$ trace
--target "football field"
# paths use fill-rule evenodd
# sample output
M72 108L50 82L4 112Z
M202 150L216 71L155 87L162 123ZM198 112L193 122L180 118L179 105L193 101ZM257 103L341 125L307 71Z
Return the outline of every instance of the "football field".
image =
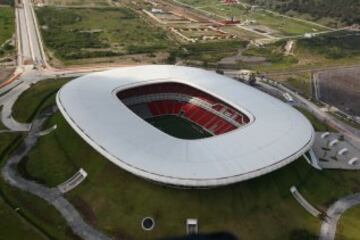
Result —
M172 115L168 115L166 116L161 116L153 117L147 120L150 124L164 132L174 137L184 139L196 139L210 137L211 135L199 126L186 119L176 116Z

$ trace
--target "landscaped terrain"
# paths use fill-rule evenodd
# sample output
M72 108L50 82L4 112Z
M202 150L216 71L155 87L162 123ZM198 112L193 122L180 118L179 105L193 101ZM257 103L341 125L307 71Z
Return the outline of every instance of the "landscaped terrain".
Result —
M47 239L51 238L62 239L71 239L73 235L69 231L64 221L57 211L42 200L32 195L9 186L1 176L0 181L0 230L1 234L0 239ZM12 133L0 133L0 166L2 167L9 153L15 149L21 139L21 135Z
M58 129L48 135L41 137L37 147L33 149L22 166L20 172L29 178L50 186L56 186L73 175L80 168L84 168L88 174L88 178L75 189L67 194L67 198L72 202L89 222L106 233L119 239L138 239L163 237L171 235L183 235L185 231L184 219L193 217L198 218L201 232L206 233L220 231L225 231L246 239L316 239L320 225L320 220L311 216L294 200L289 191L290 186L295 185L308 200L320 209L323 210L338 197L354 192L359 191L360 178L357 172L328 170L318 171L310 167L303 158L276 172L255 179L221 188L203 190L175 189L155 184L136 177L124 171L107 160L95 151L76 134L58 112L45 126L49 127L57 123ZM156 222L156 228L150 232L142 231L140 225L141 219L146 216L153 216ZM325 130L326 126L310 117L317 130ZM254 231L260 227L262 231ZM329 187L336 185L336 189Z
M63 85L70 80L67 77L62 79L55 79L43 81L36 84L22 94L15 103L13 110L13 116L17 121L22 122L31 122L34 115L38 112L40 108L51 105L55 104L55 97L56 93L62 85Z
M335 239L342 240L356 240L358 235L359 237L360 235L360 227L359 229L360 220L359 216L360 216L360 206L356 206L345 212L343 216L340 219L337 234L337 238Z

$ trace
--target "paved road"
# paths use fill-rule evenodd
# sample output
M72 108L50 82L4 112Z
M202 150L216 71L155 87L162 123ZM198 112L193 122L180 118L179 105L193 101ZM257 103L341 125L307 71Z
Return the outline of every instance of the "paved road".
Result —
M46 66L46 60L43 48L42 41L38 27L37 21L31 2L28 0L22 0L20 4L16 7L17 27L18 51L19 59L18 64L23 65L32 64L36 66Z
M320 240L331 240L335 239L336 231L337 224L341 216L345 211L354 206L360 204L360 193L355 193L357 194L350 195L340 199L330 206L326 212L328 217L324 220L322 222L320 232Z
M75 208L65 199L57 188L49 188L45 186L23 178L17 172L17 166L21 161L35 145L38 139L38 134L41 130L41 128L46 119L54 113L57 109L54 107L37 116L33 122L32 127L24 141L10 156L5 165L0 172L7 183L24 191L29 192L43 199L56 208L64 218L71 229L72 229L73 233L84 239L93 240L110 240L110 238L99 232L85 222Z

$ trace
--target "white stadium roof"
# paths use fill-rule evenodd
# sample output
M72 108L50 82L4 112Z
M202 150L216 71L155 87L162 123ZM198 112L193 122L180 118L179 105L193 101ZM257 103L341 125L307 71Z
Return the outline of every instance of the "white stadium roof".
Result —
M307 119L296 110L282 102L260 91L232 79L212 72L190 67L159 65L128 67L87 75L72 81L64 86L57 94L57 103L63 116L81 137L100 153L115 164L136 175L158 182L187 187L208 187L228 184L252 178L275 170L295 160L309 150L313 142L314 134L313 128ZM224 134L207 138L192 140L179 139L165 133L151 125L131 111L116 95L118 91L147 84L160 82L175 82L189 85L208 93L229 104L250 117L250 123L244 126Z

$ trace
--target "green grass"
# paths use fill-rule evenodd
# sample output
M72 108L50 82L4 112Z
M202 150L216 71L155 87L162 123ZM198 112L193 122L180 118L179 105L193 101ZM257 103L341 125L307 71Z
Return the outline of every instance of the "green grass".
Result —
M312 124L315 130L315 131L322 132L330 131L331 132L335 132L337 131L333 129L327 125L323 122L319 120L311 113L303 108L299 107L297 107L297 110L301 112Z
M285 83L298 92L307 97L311 97L312 95L312 89L310 77L310 74L305 74L301 75L299 74L297 75L292 75L286 79Z
M352 208L351 208L344 213L341 217L339 221L339 223L337 227L337 235L336 239L339 240L357 240L360 235L360 230L359 226L360 222L360 206L356 206Z
M267 27L273 30L275 32L271 35L278 36L286 36L301 35L305 33L312 32L323 31L327 29L314 24L302 22L295 19L287 18L268 12L263 10L251 11L247 8L241 5L227 5L223 4L219 1L195 0L181 0L179 1L199 8L200 9L204 10L222 17L229 18L233 16L243 22L247 20L255 20L257 25L262 25Z
M20 171L26 177L42 184L45 184L51 187L54 187L70 178L72 176L78 171L79 167L72 160L70 155L66 152L60 152L57 154L47 151L48 147L53 148L53 146L61 146L62 142L60 142L56 135L51 133L48 135L46 135L40 138L38 143L36 147L31 152L19 165ZM57 170L55 171L49 171L49 168Z
M61 164L82 167L89 173L87 180L67 195L89 222L112 236L119 236L137 239L152 239L172 235L185 234L184 220L192 216L200 220L200 231L204 233L216 231L227 231L246 239L315 239L320 227L319 221L311 216L294 200L289 191L290 185L296 185L308 200L320 209L324 209L332 202L339 197L359 190L360 178L357 172L341 171L318 171L313 169L302 159L273 173L255 179L225 187L207 190L197 190L175 189L162 186L146 181L124 171L111 163L96 152L71 129L59 113L50 120L51 124L57 123L59 128L48 136L57 140L57 144L49 138L44 141L39 151L45 156L49 154L59 155ZM140 227L140 221L143 216L153 216L156 220L156 228L151 232L143 232ZM59 183L63 180L62 176L56 175L57 180L50 174L58 172L50 167L47 174L43 175L43 181L50 183L54 181ZM40 166L47 164L48 159L42 159L35 164ZM263 231L255 231L259 228Z
M360 55L360 44L359 46L360 38L360 33L347 31L341 31L322 35L309 39L303 39L298 41L298 46L301 48L307 49L311 51L324 56L329 59L333 59L335 60L353 56Z
M50 79L44 80L32 86L21 95L15 103L13 107L13 116L17 121L22 122L30 122L34 116L38 111L40 107L44 107L55 104L55 97L56 93L60 87L70 80L67 78L62 79Z
M35 196L21 191L8 185L1 176L0 181L0 239L49 239L73 239L73 236L62 218L58 212L44 201ZM15 149L22 137L21 135L9 133L2 133L0 136L0 167L2 167L9 153Z
M45 239L36 231L35 231L33 227L28 223L16 212L14 208L5 201L3 194L1 189L0 192L0 240L11 239L24 239L28 238L33 239ZM4 133L0 133L0 160L4 159L3 153L14 140L17 136L16 134Z
M63 61L77 59L119 56L128 54L151 53L161 50L167 49L169 42L167 35L162 29L152 25L145 21L131 9L123 7L119 8L106 8L100 9L88 8L81 8L73 9L65 8L45 7L43 8L38 8L36 12L42 29L42 33L47 47L54 52L55 56Z
M249 68L261 72L276 72L280 71L289 73L293 70L304 69L308 69L325 67L334 66L356 64L360 63L360 48L358 43L360 40L360 34L346 31L342 31L334 33L321 35L310 39L300 39L296 41L294 51L293 50L294 56L285 56L283 50L286 43L285 41L279 41L275 43L266 45L260 48L252 47L243 52L244 55L266 57L268 64L250 65L239 64L239 66Z
M41 239L45 239L28 224L18 215L17 215L15 211L5 203L3 199L0 198L0 235L0 239L4 240L7 239L35 239L33 240Z
M72 175L74 171L81 167L87 171L89 177L75 189L67 194L67 198L73 203L86 219L90 223L110 235L118 238L151 239L174 235L181 235L185 233L185 219L191 217L199 218L201 233L207 233L217 231L226 231L245 239L316 239L320 225L320 221L312 217L294 200L289 191L290 185L296 185L304 196L319 209L324 210L337 198L360 190L360 177L358 172L329 170L317 171L310 167L305 160L300 159L286 167L267 175L255 179L224 187L205 190L174 189L149 182L128 173L110 162L95 151L75 133L58 112L48 122L47 127L57 123L58 129L41 139L36 147L30 152L27 164L27 172L31 177L41 179L42 183L53 186L63 181ZM153 216L157 222L154 230L150 232L143 232L140 227L140 221L145 216ZM319 131L327 129L326 125L318 121L308 113L304 113ZM63 234L66 229L60 228Z
M0 53L0 57L2 57L8 53L13 52L14 48L13 46L9 44L5 44L5 42L11 38L14 33L15 25L14 20L15 16L14 15L14 11L13 7L2 5L0 3Z
M7 40L11 38L11 37L14 33L14 10L12 7L8 6L1 6L0 4L0 30L1 28L0 35L0 46Z
M177 116L167 115L169 116L164 116L154 117L146 120L148 121L148 122L157 128L166 133L177 138L186 139L198 139L202 138L209 137L212 135L208 133L195 124L183 118Z

